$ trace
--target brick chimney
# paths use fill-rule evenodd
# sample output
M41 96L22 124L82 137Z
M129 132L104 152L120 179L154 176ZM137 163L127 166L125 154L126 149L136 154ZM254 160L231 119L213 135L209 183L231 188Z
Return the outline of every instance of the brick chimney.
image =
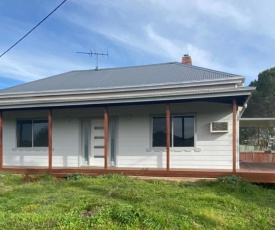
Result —
M182 58L182 64L192 65L192 61L191 57L187 54L185 54Z

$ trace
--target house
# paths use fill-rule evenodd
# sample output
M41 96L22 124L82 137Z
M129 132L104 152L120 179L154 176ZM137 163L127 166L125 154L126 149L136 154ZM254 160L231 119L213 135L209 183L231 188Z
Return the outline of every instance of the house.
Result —
M203 68L192 65L191 57L185 54L181 63L175 62L131 67L76 71L65 73L5 89L0 91L0 167L46 167L50 168L61 167L79 167L90 166L108 168L123 168L188 169L232 169L236 171L239 167L238 134L239 118L254 88L250 87L243 87L245 78L241 76Z

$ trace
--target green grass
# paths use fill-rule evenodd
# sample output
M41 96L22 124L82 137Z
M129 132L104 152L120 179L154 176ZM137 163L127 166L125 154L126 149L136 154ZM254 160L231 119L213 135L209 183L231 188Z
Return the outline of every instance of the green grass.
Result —
M275 187L265 188L250 184L235 177L222 178L215 181L199 181L194 183L170 182L159 180L145 181L118 175L109 175L92 178L75 174L68 177L68 179L57 180L49 176L32 176L28 177L20 175L0 174L0 229L126 229L262 229L275 229Z

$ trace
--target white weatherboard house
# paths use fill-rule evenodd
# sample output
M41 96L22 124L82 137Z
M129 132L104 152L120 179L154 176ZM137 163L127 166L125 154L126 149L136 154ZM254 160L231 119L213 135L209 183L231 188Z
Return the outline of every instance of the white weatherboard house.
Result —
M238 118L254 88L243 87L244 77L194 66L188 63L190 56L184 56L182 63L169 63L119 68L93 70L73 71L5 89L0 91L0 147L1 167L19 166L24 167L32 166L59 167L78 167L87 166L106 167L189 169L227 169L238 168Z

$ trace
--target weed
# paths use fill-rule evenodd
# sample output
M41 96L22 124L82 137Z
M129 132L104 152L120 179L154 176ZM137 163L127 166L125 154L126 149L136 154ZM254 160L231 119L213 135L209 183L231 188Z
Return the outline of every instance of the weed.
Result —
M89 178L89 176L85 174L75 173L71 174L70 173L67 177L67 180L79 180L85 178Z
M239 177L235 176L227 176L225 177L217 178L217 181L220 182L225 183L236 184L241 182L243 180Z
M0 229L54 229L58 230L67 229L171 229L275 229L275 190L251 184L236 177L230 177L220 178L215 181L182 182L146 181L130 178L121 174L105 175L94 178L80 174L70 174L66 180L62 180L58 183L50 176L44 175L40 176L28 175L21 176L8 174L0 174Z
M31 212L36 211L39 207L37 205L31 204L29 205L27 205L21 208L22 212Z

